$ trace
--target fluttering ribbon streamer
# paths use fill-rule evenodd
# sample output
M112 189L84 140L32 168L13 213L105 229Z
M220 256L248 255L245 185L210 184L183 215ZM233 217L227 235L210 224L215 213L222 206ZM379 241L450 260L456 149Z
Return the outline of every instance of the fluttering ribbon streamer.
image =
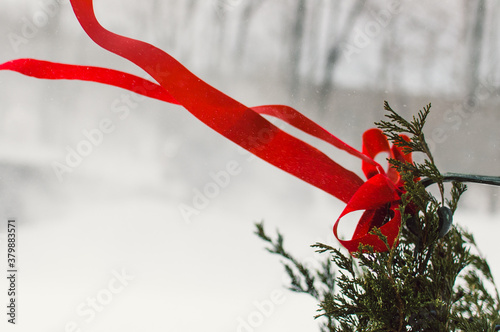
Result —
M147 43L118 35L103 28L95 16L92 0L70 0L78 21L89 37L101 47L134 63L151 76L157 83L120 71L99 67L64 64L32 59L13 60L0 65L0 70L12 70L35 78L91 81L123 88L148 97L183 106L194 116L223 136L262 159L347 203L346 207L334 226L334 234L338 237L338 227L341 217L356 210L365 210L351 240L338 240L351 252L357 251L360 244L372 246L376 251L385 251L389 249L377 235L371 234L372 227L379 227L391 247L396 243L401 220L398 208L402 184L396 171L391 168L386 172L374 159L377 154L384 152L397 159L411 161L411 156L403 154L400 148L390 146L383 133L377 129L368 130L363 136L363 152L359 151L345 143L293 108L283 105L264 105L250 108L231 98L200 79L167 53ZM341 166L316 148L278 128L261 115L273 116L362 160L362 171L368 179L365 183L359 176Z

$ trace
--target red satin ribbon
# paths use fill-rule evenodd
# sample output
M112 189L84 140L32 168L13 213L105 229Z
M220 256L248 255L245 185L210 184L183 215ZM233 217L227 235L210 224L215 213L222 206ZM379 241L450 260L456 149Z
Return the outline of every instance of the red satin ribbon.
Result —
M172 57L163 51L149 44L115 34L106 30L98 23L93 10L92 0L72 0L71 3L77 18L83 28L92 40L102 47L133 62L148 73L152 77L185 108L201 121L219 133L262 159L347 202L362 183L361 179L355 174L343 168L318 150L281 130L254 111L219 91L198 78ZM258 139L265 136L267 139Z
M334 225L334 233L341 243L345 247L351 252L357 251L360 245L371 245L375 251L388 251L388 247L376 234L369 234L374 227L378 227L385 236L390 247L397 243L401 221L401 214L398 209L404 184L395 168L389 167L387 174L380 173L379 169L363 160L362 169L368 179L353 196ZM362 152L371 158L375 158L380 153L388 153L389 158L412 163L412 154L404 154L402 148L394 145L390 146L387 138L380 129L375 128L364 131ZM359 220L351 240L341 240L338 236L338 228L341 218L354 211L365 211ZM408 136L402 135L403 140L409 141Z
M154 78L158 84L127 73L100 67L69 65L31 59L18 59L0 65L0 70L13 70L32 77L51 79L74 79L97 82L115 86L167 102L181 105L200 120L222 135L271 164L331 194L348 204L333 228L336 236L339 221L345 215L356 210L366 210L357 227L352 240L339 240L349 251L356 251L360 243L371 245L378 251L388 250L377 237L368 233L373 226L379 227L391 245L395 242L399 230L400 220L397 210L392 219L383 224L387 214L387 206L394 210L399 199L399 174L392 169L386 174L380 165L373 160L379 152L388 152L393 157L408 159L399 149L390 147L382 132L370 130L365 133L363 141L363 152L354 149L294 109L283 105L268 105L249 108L219 91L201 80L168 54L149 44L115 34L106 30L98 23L93 10L92 0L71 0L76 17L87 34L100 46L133 62ZM365 183L354 173L340 166L316 148L286 133L265 119L261 114L275 117L313 136L323 140L361 159L363 171L369 180Z

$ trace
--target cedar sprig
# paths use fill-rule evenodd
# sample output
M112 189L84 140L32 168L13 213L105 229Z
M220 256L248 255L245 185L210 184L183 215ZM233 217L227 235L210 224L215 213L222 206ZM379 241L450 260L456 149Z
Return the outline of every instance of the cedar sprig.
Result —
M417 116L412 116L412 121L408 121L402 117L391 108L387 101L384 102L384 109L389 113L385 115L390 121L382 121L374 123L385 132L388 139L398 146L402 147L405 153L414 152L422 152L430 155L430 150L425 140L425 136L423 130L427 117L430 112L431 104L429 103L428 105L418 112ZM401 137L400 134L406 134L410 136L410 142L408 142Z
M330 256L318 269L308 269L283 248L283 236L278 232L277 238L273 239L266 234L262 223L258 224L256 234L272 246L267 250L284 258L285 269L290 278L290 290L306 293L318 299L318 317L326 318L320 327L323 332L428 331L446 332L477 331L491 332L500 330L500 297L488 264L479 251L472 235L454 224L445 235L440 233L442 210L446 204L452 214L456 211L460 196L466 191L466 186L459 182L453 182L449 194L450 199L444 199L444 182L452 179L448 174L446 179L440 173L425 142L423 128L430 110L430 103L408 122L401 117L385 103L390 122L382 120L379 124L391 141L412 152L424 152L425 158L423 162L405 163L391 160L392 165L398 168L404 183L404 190L399 207L402 217L398 243L388 252L374 253L369 246L361 247L359 252L353 255L325 244L313 244L318 252ZM425 187L436 182L441 190L441 201L437 200ZM410 143L401 138L399 134L409 134ZM384 236L376 229L372 231L384 241ZM453 174L453 180L466 178Z

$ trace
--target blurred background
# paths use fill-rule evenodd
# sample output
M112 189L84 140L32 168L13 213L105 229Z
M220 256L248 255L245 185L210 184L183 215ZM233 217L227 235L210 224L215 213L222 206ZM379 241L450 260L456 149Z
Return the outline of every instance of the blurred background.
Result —
M290 251L314 266L317 257L310 245L318 241L338 246L330 228L344 207L333 197L239 150L236 146L202 124L182 108L143 98L115 88L86 82L36 80L10 72L0 72L0 221L0 246L5 253L7 217L18 220L19 305L17 331L126 331L149 330L188 331L318 331L314 299L285 290L286 279L278 258L271 256L253 233L255 223L264 220L270 232L279 228ZM448 1L227 0L157 0L139 1L95 0L95 12L102 25L113 32L149 42L171 54L201 78L227 94L249 106L279 103L293 106L354 147L360 148L362 133L384 117L384 99L403 116L410 116L429 103L433 103L426 133L440 171L499 175L500 77L500 4L494 0ZM59 62L109 67L147 77L139 68L94 44L79 26L67 0L3 0L0 6L0 62L27 57ZM499 189L470 184L454 220L474 233L481 250L488 257L496 279L500 279L500 265L495 255L500 227ZM297 133L350 169L361 174L360 161ZM7 282L1 278L0 302L7 303ZM223 177L235 164L237 171ZM0 324L13 331L4 318ZM199 198L208 189L211 197ZM5 259L0 264L6 272Z

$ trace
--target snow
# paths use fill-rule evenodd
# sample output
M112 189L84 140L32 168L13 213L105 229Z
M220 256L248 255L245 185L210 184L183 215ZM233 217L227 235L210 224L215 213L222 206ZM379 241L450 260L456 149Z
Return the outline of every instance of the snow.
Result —
M122 98L124 91L89 83L39 81L11 73L0 72L0 238L0 253L5 253L7 218L16 218L18 227L19 298L18 326L8 325L2 311L1 331L133 331L144 330L183 331L317 331L316 302L304 295L290 293L284 289L285 275L279 260L264 250L265 244L253 234L255 222L265 221L269 233L279 227L290 251L303 260L314 261L317 257L310 245L318 241L337 246L331 227L344 206L338 200L263 162L240 152L237 147L209 129L181 108L150 100L137 101L124 119L113 111L113 103ZM269 21L269 26L253 23L254 33L249 39L249 61L240 66L263 65L250 76L242 76L221 58L223 76L217 76L219 67L203 56L214 38L206 38L209 4L198 8L196 24L184 29L178 19L155 18L165 24L162 28L181 32L172 36L151 33L143 38L173 49L174 55L185 55L188 67L203 74L220 89L250 105L289 102L285 83L277 73L275 54L284 47L273 39L287 31L273 12L263 10L256 13ZM383 98L394 96L403 112L412 113L423 105L421 96L382 94L366 90L377 78L376 60L381 40L377 40L349 65L344 63L339 69L339 80L345 85L336 91L337 103L330 114L320 114L314 106L315 94L305 96L295 106L351 144L359 148L361 133L382 117L381 107ZM430 128L446 128L449 140L436 146L436 158L448 171L498 174L498 118L495 113L477 112L461 119L459 131L445 127L445 98L436 97L435 112L430 120ZM7 47L1 54L3 60L29 56L57 61L109 66L138 74L137 68L101 50L85 38L66 3L57 15L17 52ZM498 210L490 211L499 200L498 191L472 184L455 217L455 222L471 230L481 250L490 262L494 276L500 281L500 264L496 255L500 223ZM435 75L428 87L421 79L421 68L426 61L421 53L406 58L402 84L417 91L428 90L457 80L451 73L457 66L434 64L427 71ZM92 152L60 179L54 169L54 162L65 163L69 148L76 149L86 138L83 132L98 128L103 119L110 119L116 128L92 148ZM111 30L141 38L143 30L130 28L121 16L135 14L133 3L111 13L113 2L96 1L98 14ZM0 35L20 31L20 17L30 17L40 8L32 1L10 1L1 5L3 20L10 15L9 25L2 23ZM416 28L406 41L413 50L424 45L427 37L447 23L434 18L425 26L426 34L420 35ZM341 164L359 172L359 161L311 139L307 138ZM448 38L440 36L438 53L445 64L450 48L457 46L457 31L447 27ZM217 192L202 208L196 208L193 199L208 186ZM202 42L193 42L196 52L187 44L176 43L184 30L191 36L198 30ZM214 174L236 170L220 185L214 179ZM0 278L0 302L6 301L7 280ZM180 212L183 206L195 207L198 212L187 217ZM226 15L233 23L242 7L237 7ZM493 110L498 108L498 92L488 100ZM271 28L270 40L257 47ZM6 271L6 259L0 258L0 270ZM316 62L307 60L305 68L314 68ZM400 23L405 33L414 26ZM137 26L142 18L136 18L131 25ZM79 45L75 49L61 45ZM426 16L430 11L420 8Z
M19 323L23 331L38 330L65 331L65 325L74 322L84 331L133 331L137 329L180 331L216 330L245 331L241 322L252 322L258 331L293 330L316 330L317 323L312 319L317 304L306 296L288 292L283 288L285 278L280 261L263 250L264 244L253 235L253 223L264 219L270 233L277 227L284 234L288 250L305 260L316 257L309 245L318 241L337 245L331 234L331 225L341 210L341 204L324 194L264 164L249 165L190 223L186 223L178 211L180 200L175 190L169 190L168 182L138 181L129 173L114 177L89 175L70 179L48 197L41 199L42 189L24 201L28 213L18 220L19 272ZM500 231L498 216L472 209L458 211L454 221L472 231L482 252L487 256L497 281L500 276L500 265L496 256L497 235ZM108 300L106 292L116 273L124 273L132 279ZM95 298L100 310L92 310L89 301ZM5 246L5 232L0 241ZM5 280L0 285L6 290Z

